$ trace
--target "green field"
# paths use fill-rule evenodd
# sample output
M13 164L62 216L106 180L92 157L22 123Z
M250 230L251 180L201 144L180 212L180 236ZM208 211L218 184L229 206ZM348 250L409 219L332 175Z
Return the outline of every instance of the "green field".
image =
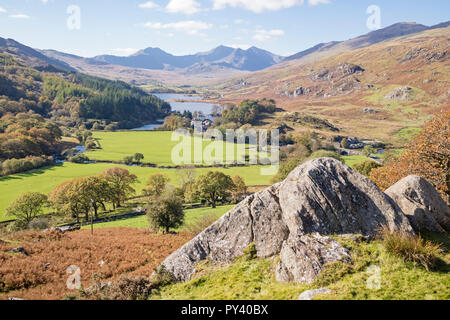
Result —
M64 163L64 164L47 168L34 170L25 173L12 175L0 178L0 221L9 220L5 215L5 210L11 202L21 194L30 191L35 191L44 193L48 193L59 184L65 181L80 177L84 177L100 173L109 168L116 167L123 167L139 177L139 183L135 185L136 192L141 193L146 181L151 174L160 173L164 174L171 179L171 183L176 185L179 180L180 169L166 169L117 165L105 163L87 164ZM195 170L197 175L203 174L209 171L220 171L231 176L238 175L242 176L248 186L270 185L271 176L261 175L260 170L263 166L250 166L248 167L212 168L199 168Z
M342 156L343 159L345 164L348 166L352 167L356 164L361 163L370 159L363 155L354 155L352 156Z
M106 132L102 131L93 133L93 137L99 142L101 149L84 153L91 159L102 161L122 161L126 156L130 156L136 153L142 153L145 157L143 163L151 163L160 166L173 166L177 164L172 161L172 150L183 140L179 136L180 140L172 141L172 132L129 131L111 132ZM191 151L190 163L194 163L194 145L198 143L204 151L205 157L199 164L207 163L212 164L215 162L213 157L207 155L212 154L205 148L218 147L218 142L203 141L199 138L194 138L190 137ZM217 156L221 163L226 156L226 151L230 144L224 142L223 147L223 157ZM236 155L239 145L233 143L234 155ZM248 145L242 145L248 156ZM232 157L236 161L236 156Z
M218 218L232 209L235 205L229 205L225 206L221 206L216 208L205 207L185 210L185 217L184 226L194 223L200 220L205 217L214 216ZM127 219L95 224L93 228L108 228L117 227L140 228L149 228L149 223L146 215L141 215L143 216L139 216ZM82 227L82 229L89 229L91 225L87 225ZM183 226L179 229L183 230Z

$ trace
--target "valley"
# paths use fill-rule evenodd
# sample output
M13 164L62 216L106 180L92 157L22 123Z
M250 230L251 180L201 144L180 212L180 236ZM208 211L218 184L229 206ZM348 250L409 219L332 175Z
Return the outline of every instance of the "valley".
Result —
M450 160L450 28L449 21L429 26L412 22L399 22L347 40L337 39L319 44L291 55L280 55L255 46L240 47L220 45L210 50L176 56L154 45L125 56L106 54L87 57L48 48L34 48L13 39L0 38L0 299L95 300L293 300L329 299L344 300L450 299L450 210L449 172ZM260 28L253 31L273 42L285 31L275 29L270 31ZM177 28L175 24L147 24L156 34ZM260 145L253 144L249 138L240 141L234 134L258 132ZM82 286L72 287L65 282L80 269ZM181 30L187 34L208 41L203 32ZM243 29L247 22L236 19L233 23ZM155 8L152 1L139 8ZM222 144L219 136L233 138ZM209 137L212 128L218 136ZM260 161L250 162L256 154ZM173 134L181 128L185 134ZM234 162L229 163L231 150Z

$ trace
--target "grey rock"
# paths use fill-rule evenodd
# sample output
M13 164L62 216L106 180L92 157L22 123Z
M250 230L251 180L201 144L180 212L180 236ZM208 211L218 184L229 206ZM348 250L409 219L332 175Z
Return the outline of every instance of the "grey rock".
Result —
M283 242L288 236L288 230L282 219L282 214L278 202L278 184L248 197L216 222L167 258L162 264L166 269L172 272L177 280L187 281L195 271L195 263L208 258L214 261L229 262L234 258L242 255L244 249L254 242L258 257L267 257L279 253Z
M322 288L318 289L308 290L301 293L298 299L299 300L313 300L317 295L324 294L330 294L332 291L329 289L325 288Z
M228 262L237 257L242 255L245 248L254 243L258 257L269 257L280 253L281 258L277 277L284 281L310 281L318 274L325 263L336 261L349 261L350 257L347 251L336 242L320 235L339 234L361 234L365 236L374 236L380 227L387 226L392 231L402 231L415 234L406 217L392 199L383 193L367 178L338 161L330 158L322 158L310 161L298 167L290 173L286 180L248 197L216 222L167 258L162 265L173 274L176 280L183 281L189 280L195 271L195 263L208 258L213 261Z
M390 92L385 96L384 95L384 99L390 100L394 100L401 101L410 100L412 96L412 88L410 87L400 87Z
M431 184L424 179L418 176L411 175L401 180L385 191L397 204L407 216L411 224L416 231L446 232L445 230L450 231L450 212L448 206Z
M386 226L392 231L397 230L414 234L412 228L404 214L392 200L387 196L372 182L364 176L338 161L330 158L319 158L306 163L293 170L282 184L279 190L280 204L283 214L283 220L288 227L291 235L300 235L317 232L323 235L332 234L344 234L349 233L367 235L375 235L380 227Z
M299 237L290 235L289 239L284 242L280 254L280 261L276 270L276 281L283 282L311 283L320 272L325 264L340 261L350 263L351 260L349 251L343 247L336 241L328 237L323 236L317 234L304 235Z
M29 256L28 252L22 247L16 247L9 251L11 253L21 253L25 255L25 256Z

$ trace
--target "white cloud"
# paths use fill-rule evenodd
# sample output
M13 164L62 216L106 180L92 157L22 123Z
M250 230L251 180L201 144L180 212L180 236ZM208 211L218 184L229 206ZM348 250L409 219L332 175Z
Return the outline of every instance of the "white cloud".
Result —
M164 24L157 22L148 22L142 25L143 27L150 28L156 30L167 29L175 31L180 32L186 33L190 35L205 35L200 32L212 28L212 24L210 24L200 21L196 21L190 20L188 21L182 21Z
M288 8L299 5L303 4L305 0L213 0L214 2L213 8L217 10L223 9L229 6L234 8L239 7L252 11L256 13L260 13L264 11L273 11Z
M200 4L195 0L170 0L170 1L166 7L166 11L170 13L177 13L192 14L196 13L200 11Z
M1 7L0 8L0 13L6 13L7 12L6 9L5 9Z
M157 4L151 1L147 1L149 2L142 3L138 5L140 9L141 8L146 9L152 9L161 7Z
M226 8L228 6L234 8L240 7L254 12L259 13L266 11L275 11L283 9L291 8L291 7L303 5L305 1L303 0L213 0L213 9L218 10ZM325 4L330 2L332 0L308 0L309 5Z
M110 50L112 51L111 52L116 55L121 56L128 56L133 54L140 50L139 49L131 48L115 48Z
M330 3L330 0L308 0L308 3L313 6L320 4L326 4Z
M28 15L24 14L13 14L8 16L10 17L8 18L21 19L29 19L30 17Z
M282 30L278 29L268 30L260 29L259 31L258 29L253 37L254 40L264 42L262 41L267 41L272 39L275 37L283 36L286 33Z

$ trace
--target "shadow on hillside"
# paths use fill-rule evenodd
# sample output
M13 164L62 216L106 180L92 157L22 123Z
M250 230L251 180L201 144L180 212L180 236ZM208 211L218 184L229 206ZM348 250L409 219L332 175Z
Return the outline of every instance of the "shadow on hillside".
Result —
M0 182L4 181L15 180L19 180L35 176L38 176L47 172L52 171L59 167L63 166L62 162L61 164L56 164L52 166L43 167L38 169L34 169L26 172L9 175L4 177L0 177Z

